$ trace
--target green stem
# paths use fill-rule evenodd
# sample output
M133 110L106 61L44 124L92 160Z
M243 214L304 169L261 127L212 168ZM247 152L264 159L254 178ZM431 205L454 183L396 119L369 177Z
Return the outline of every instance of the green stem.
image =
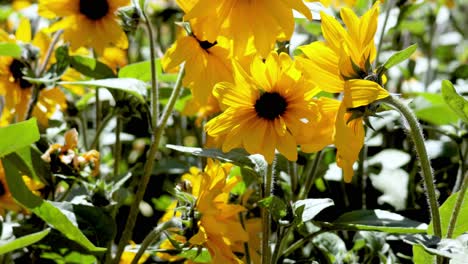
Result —
M157 57L155 51L153 31L152 25L150 20L146 14L146 13L142 8L141 12L144 19L144 23L147 29L148 36L149 40L150 50L150 55L151 61L150 59L151 75L151 107L153 119L152 120L154 121L152 125L153 127L157 125L156 121L159 117L159 92L157 78L156 66L155 61Z
M289 247L284 251L282 252L282 256L286 257L287 256L289 255L299 248L303 247L308 241L312 239L316 236L329 230L323 229L311 234L310 234L305 237L304 237L297 241Z
M314 183L316 178L317 172L322 156L323 151L318 151L313 161L313 163L309 160L303 173L302 178L305 178L305 181L303 187L300 192L297 200L301 200L306 198L311 188Z
M154 123L158 123L159 125L153 127L153 139L144 168L142 177L139 181L136 194L129 213L125 227L118 245L116 255L114 259L114 263L119 263L120 259L125 247L132 236L139 210L139 205L142 200L149 182L150 177L152 173L155 161L155 156L159 148L159 144L168 119L171 114L178 97L182 89L182 81L184 74L184 66L181 67L176 83L165 109L159 122L155 121ZM157 118L154 115L153 118Z
M101 107L99 93L99 89L100 88L96 87L95 92L95 109L96 113L95 114L95 120L96 128L97 130L102 127L101 124L102 115L101 112ZM96 136L94 139L95 140L92 145L93 145L93 149L96 149L98 152L100 147L99 142L99 136L97 133Z
M430 27L429 32L428 49L427 58L428 62L427 71L425 77L425 83L424 81L425 87L424 85L426 91L432 79L432 67L431 62L433 55L433 49L434 49L433 45L433 41L436 29L435 18L436 14L433 13L433 10L431 10L429 16L429 25Z
M250 255L249 246L248 242L244 242L243 244L245 253L246 264L251 264L251 259ZM242 213L239 213L239 216L240 222L244 230L246 230L245 222Z
M378 64L379 60L379 56L381 52L382 45L384 36L385 35L385 31L388 21L390 13L391 10L394 4L394 2L395 1L391 0L387 2L389 3L388 4L385 16L381 34L379 38L378 46L377 49L375 62Z
M465 196L468 186L468 172L466 173L465 173L463 182L455 203L448 227L446 238L451 238L453 234L458 217L464 201Z
M106 126L109 121L110 121L113 116L110 112L102 121L101 123L100 121L100 125L101 126L97 127L96 134L90 147L90 149L97 149L97 145L98 145L99 138L102 132Z
M166 222L160 224L149 233L145 238L141 244L140 247L132 261L131 264L137 264L139 260L143 255L146 250L154 241L160 237L161 233L169 228L180 226L180 222L179 224L174 218Z
M262 260L261 264L270 264L271 257L270 246L270 242L269 238L270 236L271 220L271 216L267 208L263 208L262 211ZM264 181L263 194L263 199L267 198L271 196L272 189L273 175L273 165L269 163L266 173Z
M119 174L119 167L122 149L121 139L120 138L120 134L122 130L122 118L118 115L116 118L115 139L115 143L114 148L115 146L114 155L114 171L113 175L114 179L117 179Z
M425 193L427 197L430 209L431 216L433 223L433 232L435 236L442 237L441 227L441 223L435 186L432 168L430 162L424 142L424 138L417 119L413 112L405 105L400 101L392 96L390 96L382 100L385 103L393 107L400 112L409 125L409 133L413 140L420 163L422 171L422 175L424 180Z

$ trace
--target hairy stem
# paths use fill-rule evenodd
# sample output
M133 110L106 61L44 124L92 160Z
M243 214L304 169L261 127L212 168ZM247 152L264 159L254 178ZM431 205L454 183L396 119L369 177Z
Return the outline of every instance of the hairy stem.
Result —
M441 223L440 216L436 194L436 188L435 188L433 172L424 142L424 138L418 120L412 111L400 101L392 96L390 96L382 100L382 101L387 104L398 110L407 122L409 126L409 133L413 140L420 163L424 181L425 193L427 197L430 209L431 216L433 223L433 234L441 238L442 233L441 230Z

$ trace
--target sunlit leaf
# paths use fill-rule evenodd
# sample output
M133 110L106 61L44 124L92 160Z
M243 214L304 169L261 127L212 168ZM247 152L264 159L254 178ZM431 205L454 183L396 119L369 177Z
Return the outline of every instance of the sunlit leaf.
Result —
M20 46L14 43L0 43L0 56L10 56L16 58L20 58L21 56L22 50Z
M441 219L442 235L444 237L446 236L449 223L453 213L453 209L458 196L459 192L451 194L444 203L440 206L439 211ZM468 203L466 202L468 199L468 192L465 193L464 201L461 208L460 207L459 213L456 224L453 231L453 237L456 237L462 234L468 230ZM433 225L432 220L428 227L428 234L433 234Z
M287 210L286 203L282 200L279 198L275 196L271 196L266 198L259 201L259 206L265 208L269 211L272 216L273 220L277 221L287 215Z
M143 96L146 94L146 88L147 86L145 82L136 79L130 78L111 78L109 79L94 80L71 82L61 82L58 84L67 84L88 86L97 87L101 87L105 88L118 90L123 91L132 95L139 99L142 102L146 101Z
M404 61L410 57L417 49L417 44L413 44L405 49L397 52L392 55L382 66L383 67L380 73L384 73L389 69L394 66Z
M325 199L308 199L300 200L296 201L293 205L293 210L297 213L299 208L301 208L300 211L302 211L300 215L302 221L305 222L311 220L319 213L324 209L330 206L334 205L334 201L328 198L323 198Z
M40 137L36 119L34 118L29 119L29 120L17 123L4 127L0 128L0 157L2 157L21 148L28 146L37 141Z
M118 76L121 78L134 78L143 81L147 82L151 81L151 63L148 59L148 61L139 62L127 65L119 70ZM163 73L161 64L160 59L156 59L155 62L157 77L158 81L167 82L175 82L177 79L177 74L169 73Z

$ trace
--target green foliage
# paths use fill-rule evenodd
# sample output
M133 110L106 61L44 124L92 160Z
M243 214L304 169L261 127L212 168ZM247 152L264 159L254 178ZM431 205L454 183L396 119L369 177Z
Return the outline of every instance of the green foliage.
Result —
M70 66L75 69L79 72L87 76L92 78L99 79L114 78L115 74L111 68L105 64L95 59L88 57L76 55L70 57Z
M48 228L36 233L35 233L25 236L18 238L12 241L10 241L0 245L0 255L19 249L24 248L33 244L41 240L50 233L50 228Z
M185 250L181 253L178 256L186 258L198 263L210 263L211 261L211 256L207 249L200 248L190 248L192 249L187 249Z
M40 137L36 119L33 118L26 121L21 122L9 125L10 126L0 128L0 158L17 150L28 146L37 141ZM22 135L19 138L18 135Z
M263 199L259 201L259 206L263 208L266 208L270 213L271 214L274 221L279 221L279 220L287 215L287 207L285 202L281 199L275 196L270 196L268 197Z
M308 199L300 200L296 201L293 205L293 209L296 214L302 222L306 222L313 219L314 217L324 209L330 206L334 205L334 204L333 200L326 198L324 199Z
M147 82L151 81L151 61L142 61L144 62L139 62L127 65L119 70L118 77L121 78L133 78L138 79L142 81ZM156 70L158 81L165 82L175 82L177 78L177 74L169 73L163 73L162 69L161 60L156 58L155 62Z
M12 43L0 43L0 56L10 56L18 59L21 57L22 49L18 44Z
M444 238L447 233L448 226L453 213L455 203L458 196L459 192L458 192L451 195L440 207L441 222L442 230L442 234ZM457 237L462 234L468 230L468 203L464 202L461 207L459 213L456 224L453 231L453 237ZM428 234L433 235L432 220L427 229ZM465 193L464 201L468 201L468 192Z
M405 49L397 52L395 53L383 64L379 74L380 75L384 73L389 69L398 64L404 61L410 57L417 49L417 44L413 44Z
M441 89L443 98L445 101L456 114L466 123L468 123L468 100L467 100L463 97L457 93L451 82L447 80L443 80L442 83L442 87Z
M357 210L342 215L332 223L336 225L342 225L355 230L376 231L391 233L426 233L426 226L421 223L404 217L398 214L382 210Z
M20 172L20 167L28 166L28 164L16 165L20 162L25 163L24 160L31 160L28 156L28 151L23 151L18 158L16 153L9 154L2 161L10 191L15 199L25 207L42 219L51 226L64 234L67 238L76 242L88 250L94 252L105 251L105 248L99 248L93 245L83 234L78 227L73 224L66 215L49 201L43 199L33 194L27 187L23 181ZM29 167L27 171L22 171L22 173L27 175L30 174L33 168Z
M417 93L418 97L412 102L415 107L415 113L418 118L436 125L440 125L456 123L460 119L445 102L441 94L425 93Z

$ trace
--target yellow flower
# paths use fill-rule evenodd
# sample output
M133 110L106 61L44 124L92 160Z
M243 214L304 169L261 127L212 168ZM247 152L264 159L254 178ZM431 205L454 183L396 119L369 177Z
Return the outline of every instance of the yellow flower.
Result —
M119 264L130 264L136 255L136 244L132 241L130 241L130 248L126 249L123 253L120 260L119 259ZM137 263L140 264L144 263L149 257L151 255L147 253L144 253L138 261Z
M39 0L39 14L46 18L53 19L59 17L63 18L52 25L49 30L53 32L63 29L64 31L63 36L64 40L70 43L73 50L77 49L83 46L94 48L101 55L105 47L111 44L124 49L128 48L128 41L125 33L119 25L117 19L116 12L118 8L125 6L129 4L129 0Z
M345 5L349 7L353 7L356 3L357 0L304 0L307 2L320 2L326 7L332 5L335 7L339 7Z
M165 71L169 71L185 61L185 75L183 81L183 85L191 89L194 100L199 104L203 105L207 104L210 96L212 96L212 90L214 85L220 81L232 81L232 73L229 58L229 52L225 45L214 41L212 43L198 39L196 35L184 36L178 39L167 51L162 60L162 65Z
M206 104L202 104L193 99L193 98L186 102L186 103L182 112L183 115L192 116L196 116L195 124L200 127L202 120L221 111L217 100L212 94L208 99L207 103Z
M313 18L310 11L302 0L258 0L254 1L240 0L207 0L189 1L189 4L182 0L177 0L179 5L184 7L186 14L183 18L188 21L195 19L195 26L198 30L201 38L210 42L216 41L217 37L221 35L233 40L235 54L243 55L248 45L249 39L253 38L253 42L256 49L261 56L266 57L273 48L276 41L282 41L289 40L294 30L294 24L293 9L298 11L309 19Z
M31 5L31 1L29 0L13 0L12 6L15 11L18 11L25 8L30 6Z
M243 263L232 251L234 246L239 243L248 241L248 234L242 227L237 214L246 210L243 206L234 204L228 204L230 190L231 191L241 180L239 176L232 177L227 179L233 164L221 164L220 162L209 159L204 173L193 167L190 173L183 175L182 180L186 180L190 182L192 186L192 194L197 198L196 203L196 209L201 216L198 222L198 232L188 240L193 245L205 246L209 251L211 255L212 263Z
M310 84L305 81L301 73L297 69L289 56L284 53L278 54L272 51L264 63L258 58L253 59L250 69L250 73L246 73L238 63L234 62L235 83L223 82L215 86L214 93L222 105L228 107L224 112L208 122L205 127L208 134L215 138L226 137L221 142L223 151L227 152L235 148L242 147L252 154L257 153L262 154L269 163L274 160L275 148L288 159L297 160L297 147L298 141L297 137L304 126L315 124L321 117L313 97L318 91L309 88Z
M16 121L21 121L25 119L31 98L32 88L33 84L23 78L26 71L33 71L29 66L30 62L23 61L23 59L2 56L0 59L0 95L5 96L5 105L9 112L10 120L16 117ZM32 115L36 117L42 126L48 126L48 120L58 108L62 110L66 108L66 100L65 96L61 90L57 88L41 88L37 103L33 110ZM5 39L1 37L4 41L16 43L27 43L31 42L31 26L29 20L22 18L14 38ZM46 34L40 31L34 37L32 44L40 49L41 55L45 54L50 42L50 40ZM45 56L41 56L38 61L42 63ZM4 31L0 35L6 34Z
M374 42L374 36L376 31L379 8L377 3L359 19L351 9L345 8L341 9L341 16L347 28L346 31L336 19L322 12L322 31L326 42L314 42L299 49L304 53L296 59L301 64L307 78L313 83L325 91L334 93L343 92L344 96L336 117L334 142L337 149L337 164L344 170L344 181L350 182L353 175L353 164L357 160L364 141L364 134L363 119L370 104L390 95L382 86L383 81L369 68L375 59L376 49Z

